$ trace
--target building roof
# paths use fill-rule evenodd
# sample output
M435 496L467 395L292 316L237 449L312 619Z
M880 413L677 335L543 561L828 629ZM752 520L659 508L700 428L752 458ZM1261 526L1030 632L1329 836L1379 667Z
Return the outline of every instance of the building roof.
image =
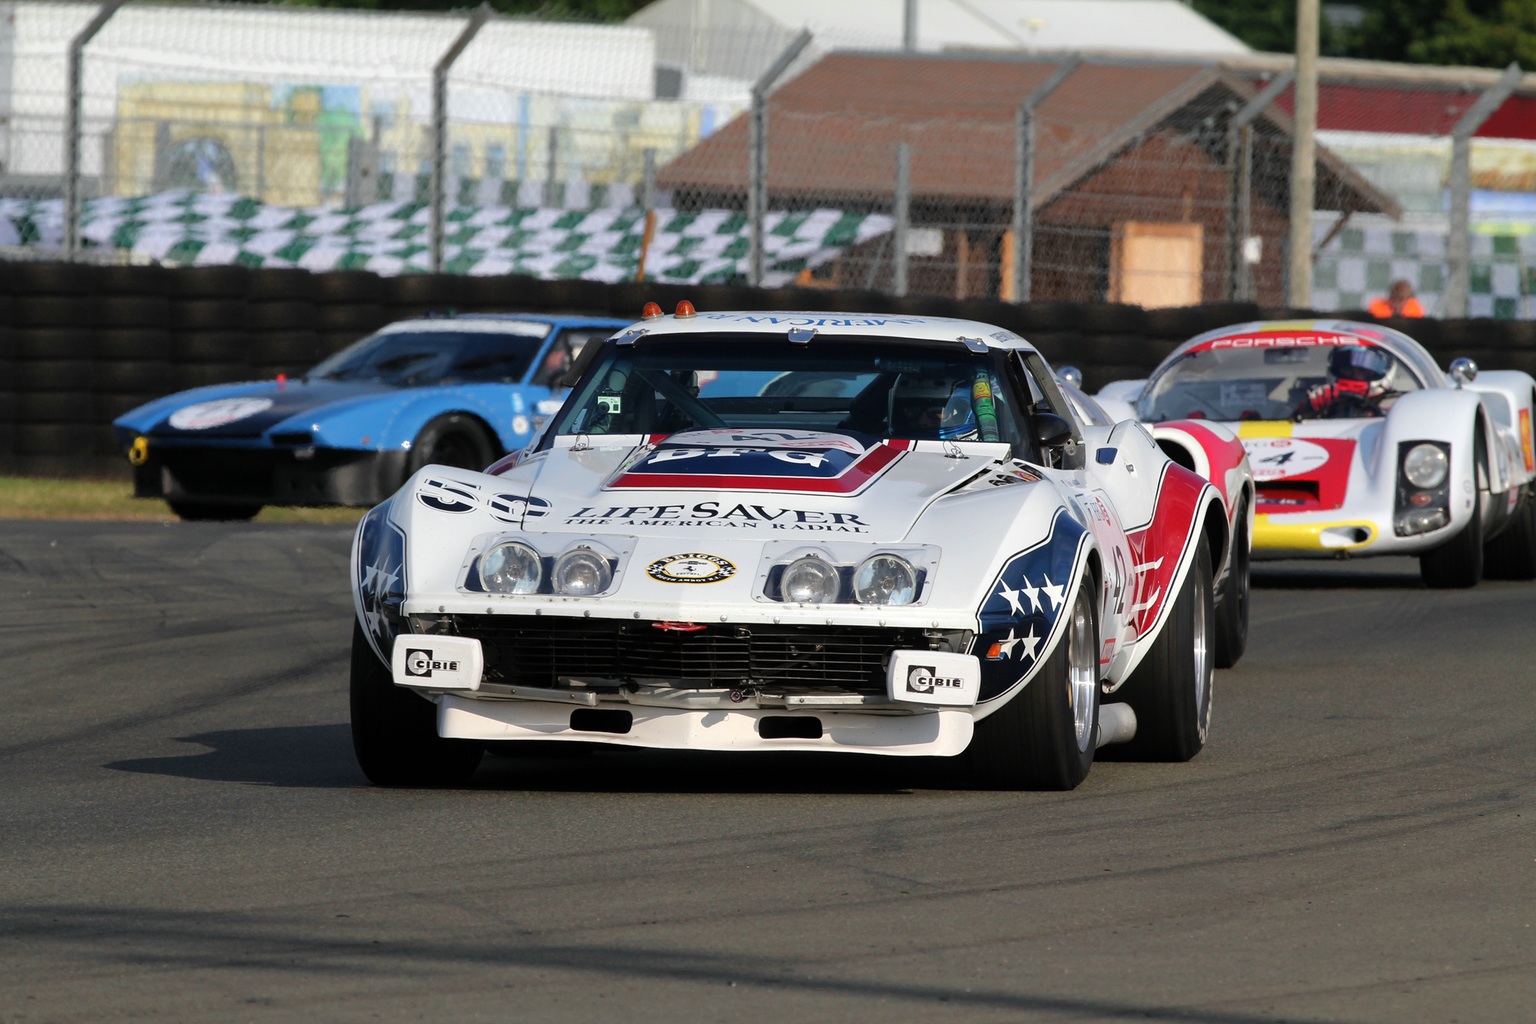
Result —
M1021 102L1060 66L1059 60L838 52L827 57L774 93L769 110L768 182L770 191L847 203L888 202L893 192L896 144L908 142L911 154L910 188L913 201L1011 203L1015 192L1016 117ZM1257 91L1245 80L1206 63L1086 60L1036 110L1033 206L1042 206L1162 124L1178 119L1181 131L1225 133L1225 119ZM743 195L747 185L747 118L743 115L668 165L657 178L663 188ZM1319 191L1331 200L1327 208L1399 215L1398 204L1319 146ZM1255 127L1268 134L1289 134L1292 125L1284 110L1271 109Z

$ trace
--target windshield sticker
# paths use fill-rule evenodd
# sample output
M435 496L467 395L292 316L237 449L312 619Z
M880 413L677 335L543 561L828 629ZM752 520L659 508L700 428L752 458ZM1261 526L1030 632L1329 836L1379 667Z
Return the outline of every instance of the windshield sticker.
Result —
M862 490L913 446L910 440L879 443L857 457L842 449L815 447L780 448L776 447L663 446L646 454L607 485L609 489L709 489L768 490L813 493L852 494Z
M1336 346L1374 346L1377 342L1352 335L1315 333L1289 333L1229 336L1215 339L1188 350L1194 352L1216 349L1237 349Z
M180 409L169 417L169 426L182 430L204 430L226 425L262 413L273 406L273 400L268 398L229 398L200 403Z
M787 326L862 327L881 327L893 325L924 325L927 321L923 318L859 317L833 317L806 315L721 313L700 315L700 319L728 323L777 325Z

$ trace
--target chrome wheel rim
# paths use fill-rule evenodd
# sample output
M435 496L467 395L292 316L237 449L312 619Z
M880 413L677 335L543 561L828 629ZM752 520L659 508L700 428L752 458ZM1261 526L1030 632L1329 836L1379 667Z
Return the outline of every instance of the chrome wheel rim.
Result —
M1094 713L1096 690L1098 685L1095 643L1092 615L1086 592L1081 587L1073 607L1069 638L1067 682L1068 697L1073 717L1075 738L1079 752L1087 751L1093 743Z

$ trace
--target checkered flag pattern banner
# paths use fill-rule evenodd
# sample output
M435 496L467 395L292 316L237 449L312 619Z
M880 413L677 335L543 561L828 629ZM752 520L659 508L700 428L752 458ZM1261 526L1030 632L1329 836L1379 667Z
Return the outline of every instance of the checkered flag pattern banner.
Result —
M301 267L311 270L364 269L387 275L428 271L428 210L420 203L391 201L350 209L280 207L233 195L175 192L138 199L102 198L87 202L81 229L88 247L120 250L134 257L176 265L237 264L256 267ZM575 278L613 282L637 279L645 251L644 279L668 283L727 283L743 279L748 248L746 219L740 212L727 210L658 211L649 245L645 245L646 211L635 207L576 210L557 208L487 206L450 209L444 267L447 272L477 275L522 274L548 279ZM765 223L766 284L779 287L831 260L848 247L869 243L892 230L889 216L818 210L769 213ZM42 254L59 246L63 220L61 201L0 199L0 246L26 246Z
M1344 228L1320 248L1313 279L1313 305L1319 310L1363 310L1375 298L1386 294L1394 281L1408 280L1429 317L1441 314L1446 286L1446 235L1435 231L1412 231L1389 225L1365 228ZM1472 234L1467 315L1475 318L1536 319L1536 233L1492 230ZM1317 242L1323 243L1333 231L1332 223L1316 225Z

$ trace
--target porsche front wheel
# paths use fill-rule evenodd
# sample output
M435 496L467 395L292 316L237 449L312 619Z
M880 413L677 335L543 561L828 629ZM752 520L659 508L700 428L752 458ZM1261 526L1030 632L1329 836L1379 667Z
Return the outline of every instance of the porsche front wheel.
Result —
M1091 584L1080 585L1069 614L1066 632L1033 679L1008 703L978 723L968 753L973 774L980 785L997 789L1072 790L1083 780L1092 766L1097 741L1099 701L1098 646Z
M1192 759L1203 747L1209 728L1212 698L1214 658L1212 630L1214 615L1211 557L1207 541L1202 539L1165 624L1145 658L1119 692L1136 713L1137 731L1125 753L1128 758L1152 761L1180 762Z
M1422 579L1428 587L1436 589L1469 588L1477 585L1483 577L1484 563L1484 537L1482 520L1488 477L1485 452L1480 433L1474 445L1474 500L1468 522L1458 534L1442 545L1420 555Z
M379 661L359 623L354 622L351 657L350 700L351 731L355 755L366 777L376 785L399 787L453 786L468 780L484 755L481 743L441 738L436 729L437 706L415 693L394 685L389 669Z

